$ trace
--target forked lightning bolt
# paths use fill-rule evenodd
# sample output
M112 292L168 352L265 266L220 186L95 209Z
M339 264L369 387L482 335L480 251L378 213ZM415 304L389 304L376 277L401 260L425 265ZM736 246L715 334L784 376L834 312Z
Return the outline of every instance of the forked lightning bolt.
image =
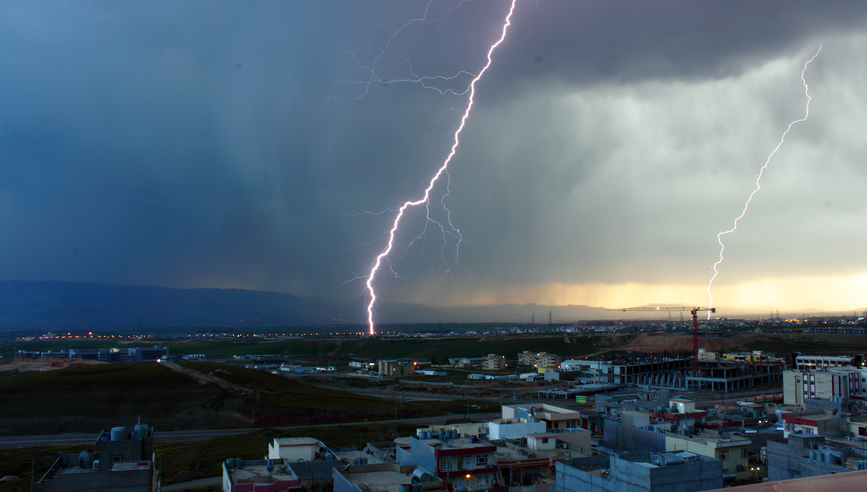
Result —
M375 335L374 306L377 299L374 288L374 284L377 273L393 247L395 236L405 212L409 208L429 203L431 190L443 174L447 174L447 167L456 153L460 142L460 135L464 128L467 120L474 104L475 88L476 84L481 78L492 63L492 55L495 49L504 41L517 0L511 0L510 7L505 19L499 39L491 45L487 53L487 62L470 83L468 91L468 104L462 115L459 125L454 133L454 140L449 153L440 167L430 180L421 198L414 201L407 201L400 207L389 232L387 245L375 259L371 267L366 283L366 289L369 296L367 308L369 335Z
M745 216L749 205L752 199L761 188L760 182L764 172L773 157L785 141L785 138L795 123L806 121L809 116L810 103L812 98L809 94L809 88L805 78L805 73L809 64L818 56L822 48L821 42L820 46L816 53L805 64L801 74L801 78L807 99L805 116L790 123L785 131L782 135L780 141L770 154L761 168L758 176L756 180L756 187L749 196L745 203L743 211L734 221L733 227L731 229L721 232L717 236L718 242L721 248L719 258L713 265L714 273L709 282L707 289L707 293L710 299L708 307L712 307L714 300L711 294L711 288L714 280L719 274L718 267L724 259L723 255L725 246L722 240L722 236L733 232L737 229L738 221ZM708 319L710 319L711 312L709 309L708 314Z

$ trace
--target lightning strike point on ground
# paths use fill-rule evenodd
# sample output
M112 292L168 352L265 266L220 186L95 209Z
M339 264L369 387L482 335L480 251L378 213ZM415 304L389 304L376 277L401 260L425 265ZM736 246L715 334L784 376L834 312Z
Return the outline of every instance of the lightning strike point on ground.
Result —
M707 293L710 300L708 305L708 309L712 308L714 300L711 294L711 288L714 280L719 274L718 266L723 262L725 246L721 236L732 233L737 229L738 221L744 217L751 201L756 194L761 188L760 181L771 160L775 154L780 148L784 142L786 136L792 128L794 124L808 120L810 104L812 99L809 93L809 87L805 78L805 73L809 65L819 54L822 48L822 44L820 42L819 50L805 63L801 73L801 78L807 99L805 116L799 119L790 122L787 128L783 133L779 142L767 158L764 164L761 168L756 180L756 187L749 196L741 213L734 221L733 228L719 233L717 237L720 248L719 258L712 266L714 273L708 284ZM708 314L708 319L710 319L711 312L709 309Z
M447 172L448 165L456 153L460 142L460 135L464 128L467 120L474 104L475 88L476 84L491 65L493 52L505 39L506 35L517 0L512 0L502 28L501 34L498 40L489 47L487 54L487 62L470 83L468 91L468 104L462 115L459 126L454 133L454 141L449 153L440 167L430 180L428 185L425 189L422 197L418 200L405 202L399 209L389 233L388 243L381 253L376 257L371 267L369 276L366 282L366 290L369 295L367 308L369 335L375 335L374 306L377 299L373 285L375 280L376 274L393 247L395 235L399 227L401 219L408 208L418 206L429 201L432 189L441 176Z

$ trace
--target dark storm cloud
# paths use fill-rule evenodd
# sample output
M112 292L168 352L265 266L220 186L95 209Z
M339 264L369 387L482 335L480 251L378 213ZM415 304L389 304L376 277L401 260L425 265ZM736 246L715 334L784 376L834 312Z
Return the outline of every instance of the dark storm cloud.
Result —
M498 37L506 1L432 2L427 22L408 24L380 59L372 85L368 69L396 28L425 11L426 2L151 2L146 4L97 2L45 6L24 1L0 4L0 268L0 278L113 282L178 287L242 287L322 295L356 296L361 286L334 287L366 268L380 247L392 216L344 216L394 207L417 194L451 144L451 134L467 99L396 81L403 78L479 70L489 43ZM467 169L481 162L480 176L467 171L463 186L483 190L476 195L457 185L452 203L458 206L481 250L466 249L471 265L493 282L525 273L521 268L503 276L499 273L524 255L545 256L546 250L534 250L534 236L504 234L537 222L539 230L559 225L550 211L562 208L577 185L593 177L613 148L603 137L574 157L566 117L549 125L558 103L538 96L609 84L713 79L739 75L776 57L799 53L805 41L830 32L842 35L863 25L866 8L859 2L585 2L520 0L511 31L478 89L478 115L470 120L456 163ZM441 237L429 236L404 257L399 250L393 259L410 277L443 278ZM477 124L499 122L516 141L528 134L536 144L518 146L507 155L496 152L499 131ZM599 224L636 204L623 200L615 206L597 208ZM587 237L567 243L590 253L608 247ZM405 245L422 230L417 210L401 239ZM522 100L541 125L508 110ZM478 200L497 206L498 220L473 209ZM465 90L467 75L439 86ZM545 160L571 164L545 167ZM400 279L392 280L398 291L406 286ZM521 167L519 162L534 162L538 168ZM612 229L610 240L624 239Z
M654 1L617 0L601 2L589 1L551 0L540 2L521 2L507 45L509 56L495 64L496 80L521 81L520 90L532 90L528 85L550 78L566 85L621 82L626 83L649 79L695 79L737 76L750 66L763 63L770 58L795 53L804 43L826 35L839 35L848 31L862 31L867 14L867 7L859 1L816 2L804 1L776 1L758 2L746 0L701 2L668 0Z

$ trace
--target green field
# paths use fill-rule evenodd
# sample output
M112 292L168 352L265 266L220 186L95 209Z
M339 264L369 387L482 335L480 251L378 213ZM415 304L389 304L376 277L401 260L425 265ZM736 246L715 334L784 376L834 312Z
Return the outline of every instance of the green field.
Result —
M0 410L0 435L29 435L74 432L96 432L103 428L134 423L138 418L160 430L285 426L385 420L400 417L420 417L462 412L460 405L449 402L422 405L406 404L395 413L394 399L382 399L315 386L284 377L234 366L209 363L188 363L187 367L238 386L229 388L212 383L205 383L156 363L117 363L39 372L18 373L0 372L0 395L4 396Z
M445 357L480 357L493 353L503 355L510 360L517 359L517 354L525 350L536 352L546 351L560 355L565 358L583 356L595 351L595 337L568 337L570 344L563 335L522 335L513 337L491 337L481 338L459 337L437 338L360 338L353 337L341 339L326 338L320 339L248 340L215 339L211 340L195 339L189 341L161 340L157 339L133 343L101 340L67 341L60 340L40 341L6 341L0 344L0 355L11 358L16 350L43 351L76 348L88 349L132 346L167 345L171 354L181 355L194 354L204 354L210 358L225 358L234 356L257 355L265 354L292 357L319 358L323 359L353 356L380 358L412 357L416 358Z
M230 357L236 355L255 355L264 354L316 358L346 358L351 356L375 358L416 358L420 359L456 357L481 357L493 353L503 355L510 360L517 359L517 354L525 350L536 352L546 351L560 355L565 358L583 356L595 351L594 339L590 337L569 337L570 343L565 343L563 335L555 336L526 336L510 338L478 338L460 337L438 338L352 338L339 340L335 339L298 339L271 341L234 341L226 340L179 342L166 342L172 354L205 354L209 357Z

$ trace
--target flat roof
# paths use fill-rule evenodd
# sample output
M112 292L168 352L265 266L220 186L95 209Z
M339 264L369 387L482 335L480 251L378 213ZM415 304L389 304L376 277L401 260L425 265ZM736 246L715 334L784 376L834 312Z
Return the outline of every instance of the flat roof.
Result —
M121 471L142 470L146 470L150 469L150 461L143 460L141 461L137 461L117 462L113 464L111 471Z
M362 451L350 450L352 451L341 452L337 452L336 454L338 458L349 460L351 462L358 458L365 458L368 460L368 464L380 463L384 463L384 461L374 455Z
M266 465L262 465L244 466L230 470L229 475L233 484L264 484L275 483L279 481L289 481L298 480L298 477L294 473L291 468L285 465L275 463L273 472L268 473Z
M482 447L489 447L494 445L483 440L476 440L476 442L472 442L470 438L462 437L461 438L449 439L445 441L438 439L426 439L421 441L434 447L438 447L441 449L468 449Z
M536 459L563 458L577 457L575 452L570 452L570 450L561 448L551 449L537 450L526 448L522 448L525 454L521 454L521 450L502 446L498 446L494 454L497 461L519 461ZM528 455L533 454L532 458Z
M352 483L358 485L364 485L368 487L368 490L390 492L398 492L400 484L410 484L412 476L392 471L381 471L379 472L357 473L342 473L342 476Z
M275 438L274 441L280 446L291 446L310 445L314 445L320 442L318 439L305 437L292 437L288 438Z

